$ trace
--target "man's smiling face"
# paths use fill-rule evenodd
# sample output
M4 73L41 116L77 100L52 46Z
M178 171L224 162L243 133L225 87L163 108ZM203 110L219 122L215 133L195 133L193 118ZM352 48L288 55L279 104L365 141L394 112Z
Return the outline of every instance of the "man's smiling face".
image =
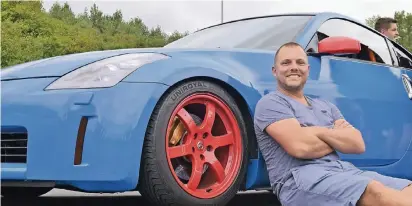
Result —
M282 47L277 56L276 59L275 65L273 69L273 73L277 79L280 87L287 91L292 92L297 92L303 89L304 86L308 77L309 71L308 59L306 54L302 48L298 46L292 45Z

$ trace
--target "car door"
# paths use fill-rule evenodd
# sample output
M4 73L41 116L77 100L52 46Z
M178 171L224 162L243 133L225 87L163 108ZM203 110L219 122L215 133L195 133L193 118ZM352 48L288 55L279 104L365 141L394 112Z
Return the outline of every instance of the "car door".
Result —
M404 48L396 43L389 41L388 42L390 50L391 53L394 58L394 64L402 70L402 78L404 86L405 92L410 100L412 101L412 54L409 52ZM404 127L407 128L412 139L412 122L408 122ZM412 140L409 146L409 151L412 151ZM404 109L407 110L407 108Z
M347 120L361 131L366 145L366 152L362 154L340 154L343 160L347 160L360 167L372 167L392 164L400 160L405 154L411 142L412 126L412 102L408 97L402 76L406 74L412 77L407 69L396 66L385 38L361 25L342 19L330 19L322 24L313 40L308 46L316 45L316 41L329 36L346 36L359 40L363 46L360 54L353 56L323 56L320 61L310 57L310 64L319 65L320 70L312 70L307 84L306 91L309 95L326 99L337 105Z

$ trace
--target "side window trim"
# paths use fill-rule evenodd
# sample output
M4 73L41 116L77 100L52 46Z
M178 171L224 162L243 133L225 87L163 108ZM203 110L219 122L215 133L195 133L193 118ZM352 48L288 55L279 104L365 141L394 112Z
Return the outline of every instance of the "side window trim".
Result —
M396 44L396 43L394 44L388 40L389 43L394 47L395 47L402 52L409 58L412 59L412 54L410 54L410 52L400 45Z
M306 53L309 49L313 49L314 50L310 52L316 52L317 54L318 50L318 36L316 32L312 37L308 43L305 47L305 49Z
M395 44L397 43L393 43L389 40L387 41L390 48L391 53L393 53L394 59L394 60L396 63L396 67L405 69L406 70L412 70L412 55L407 51L399 45ZM408 61L409 65L408 66L410 67L406 67L403 65L401 65L400 58L404 58ZM400 57L396 54L399 53L395 50L400 50L398 51L402 53L400 56L402 57ZM406 58L404 57L403 56L403 55L407 57Z
M390 41L386 40L386 41L388 45L391 56L392 56L393 66L397 66L398 68L399 64L399 61L397 56L395 52L394 46Z

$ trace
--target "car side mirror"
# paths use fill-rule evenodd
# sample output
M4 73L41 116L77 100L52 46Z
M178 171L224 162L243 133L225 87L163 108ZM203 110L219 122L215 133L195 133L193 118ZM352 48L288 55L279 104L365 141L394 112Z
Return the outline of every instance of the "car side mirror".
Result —
M347 37L333 36L335 37L328 37L318 42L318 53L322 54L356 54L360 53L361 49L361 45L359 41L355 39Z

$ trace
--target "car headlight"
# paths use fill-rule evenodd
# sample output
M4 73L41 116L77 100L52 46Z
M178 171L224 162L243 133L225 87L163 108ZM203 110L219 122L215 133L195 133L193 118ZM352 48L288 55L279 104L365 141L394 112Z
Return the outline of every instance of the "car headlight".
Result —
M135 54L126 54L108 58L83 66L63 76L48 86L46 90L75 88L101 88L114 86L131 73L144 65L159 60L170 58L165 55L157 53L137 53Z

